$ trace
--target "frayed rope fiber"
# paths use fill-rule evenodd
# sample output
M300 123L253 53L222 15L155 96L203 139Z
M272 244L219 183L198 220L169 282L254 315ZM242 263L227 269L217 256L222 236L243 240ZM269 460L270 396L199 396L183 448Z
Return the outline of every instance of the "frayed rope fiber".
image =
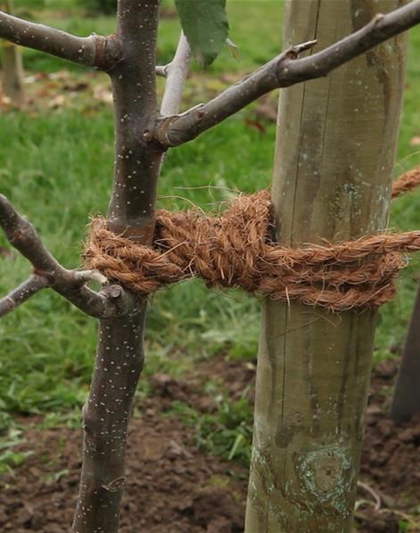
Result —
M395 294L395 280L400 270L407 265L406 254L420 250L420 231L397 233L386 232L352 241L324 246L305 245L297 249L272 242L272 219L270 193L264 190L250 196L242 195L235 199L227 210L217 217L211 217L192 211L182 212L158 211L153 247L141 245L127 238L109 232L104 218L93 218L90 236L85 248L85 261L88 268L98 270L110 280L121 283L137 294L148 295L163 286L193 277L202 278L209 287L240 287L254 294L281 300L296 300L309 305L318 305L333 311L341 311L357 308L377 308L392 299ZM420 168L406 173L394 183L392 197L396 198L420 184Z

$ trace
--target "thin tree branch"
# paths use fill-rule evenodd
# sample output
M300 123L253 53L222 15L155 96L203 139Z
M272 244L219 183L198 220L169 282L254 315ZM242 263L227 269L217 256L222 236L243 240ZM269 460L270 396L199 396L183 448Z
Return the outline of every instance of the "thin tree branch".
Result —
M107 286L99 292L94 291L85 285L87 281L98 281L102 283L108 281L100 273L88 270L84 271L69 270L60 265L45 247L39 235L31 223L19 214L5 196L0 194L0 223L10 244L32 263L35 273L25 282L0 301L0 316L3 316L44 288L50 287L88 315L98 318L109 318L123 316L135 308L135 298L118 286Z
M40 291L49 286L49 282L44 276L40 276L36 274L32 274L27 280L9 294L0 300L0 318L4 316L12 311L31 297Z
M144 133L144 139L149 142L153 140L165 147L180 145L193 139L202 133L218 124L261 96L277 88L286 87L309 80L325 76L336 68L376 46L420 23L420 0L416 0L386 15L378 15L365 27L321 51L304 58L298 59L299 54L312 48L317 42L313 41L292 47L238 83L230 87L208 103L196 107L182 114L168 117L158 117Z
M95 67L105 71L110 70L122 57L121 47L118 38L114 35L106 37L94 35L85 38L75 36L65 32L43 25L30 22L0 11L0 37L16 44L44 52L82 65Z
M167 71L170 64L169 65L161 66L156 66L156 76L167 78Z
M165 68L167 80L161 106L161 113L164 117L178 113L182 101L182 97L188 73L191 57L191 50L188 42L184 34L182 32L181 34L177 48L173 61Z
M165 117L159 117L149 127L144 134L144 140L149 141L155 140L164 147L178 146L195 138L202 133L218 124L261 96L271 91L279 86L279 74L284 68L284 64L290 64L292 54L295 58L298 53L309 49L316 44L316 40L311 42L299 45L288 50L236 84L230 87L212 100L206 104L200 104L182 114Z

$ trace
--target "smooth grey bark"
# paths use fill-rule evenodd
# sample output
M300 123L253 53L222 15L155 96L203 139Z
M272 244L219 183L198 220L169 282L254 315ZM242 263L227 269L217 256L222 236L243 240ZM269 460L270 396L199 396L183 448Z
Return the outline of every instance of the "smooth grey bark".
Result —
M182 32L180 38L175 56L172 62L164 68L167 81L161 105L161 114L164 116L168 116L177 113L181 105L184 87L186 82L188 72L191 58L191 49L185 36Z

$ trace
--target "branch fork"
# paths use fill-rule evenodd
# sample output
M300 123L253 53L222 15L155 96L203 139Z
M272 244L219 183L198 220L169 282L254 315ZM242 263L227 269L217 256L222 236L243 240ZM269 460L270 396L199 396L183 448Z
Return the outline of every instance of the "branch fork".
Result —
M69 270L62 266L47 250L34 226L24 217L19 214L6 197L0 194L0 226L4 231L7 239L11 245L30 261L33 267L33 272L26 281L0 300L0 318L13 310L43 289L50 288L54 290L87 314L96 318L112 318L119 317L133 310L135 306L135 298L121 287L108 284L107 278L97 271L91 270ZM92 281L98 282L105 287L99 293L91 289L85 284Z
M317 43L316 39L289 48L277 57L256 71L227 89L215 98L206 104L199 104L181 114L166 116L161 115L150 125L146 132L145 141L156 141L162 146L167 148L177 146L195 138L208 129L216 125L243 108L261 96L280 86L282 82L282 74L286 71L290 62L296 60L300 54L311 49Z
M290 46L285 52L285 56L289 57L290 59L294 60L298 59L298 56L302 53L310 50L316 45L318 41L315 39L299 44Z
M402 32L420 23L420 0L416 0L386 15L378 14L364 27L323 50L302 58L301 54L310 50L317 44L316 40L294 45L256 71L229 88L207 103L200 106L199 111L193 108L178 116L160 116L147 127L149 143L153 140L167 148L181 145L190 141L239 111L255 100L274 89L290 87L295 84L323 77L343 64Z

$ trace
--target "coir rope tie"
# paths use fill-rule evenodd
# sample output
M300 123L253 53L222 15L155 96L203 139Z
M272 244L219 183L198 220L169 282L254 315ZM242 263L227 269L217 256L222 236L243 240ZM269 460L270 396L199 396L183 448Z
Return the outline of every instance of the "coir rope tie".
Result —
M147 295L166 285L193 277L203 278L209 287L240 287L252 293L274 299L290 300L295 299L305 304L322 306L334 311L342 311L357 308L377 308L392 299L395 294L395 280L400 270L407 265L406 254L420 250L420 231L397 233L386 232L352 241L324 246L308 245L295 249L271 241L272 225L270 193L264 190L249 196L241 195L219 217L209 217L193 211L182 212L158 211L153 247L140 245L125 237L116 235L107 229L105 218L96 218L92 221L90 237L85 248L85 259L88 267L100 271L110 280L121 283L137 294ZM396 197L420 185L420 167L406 173L394 183L392 198Z

